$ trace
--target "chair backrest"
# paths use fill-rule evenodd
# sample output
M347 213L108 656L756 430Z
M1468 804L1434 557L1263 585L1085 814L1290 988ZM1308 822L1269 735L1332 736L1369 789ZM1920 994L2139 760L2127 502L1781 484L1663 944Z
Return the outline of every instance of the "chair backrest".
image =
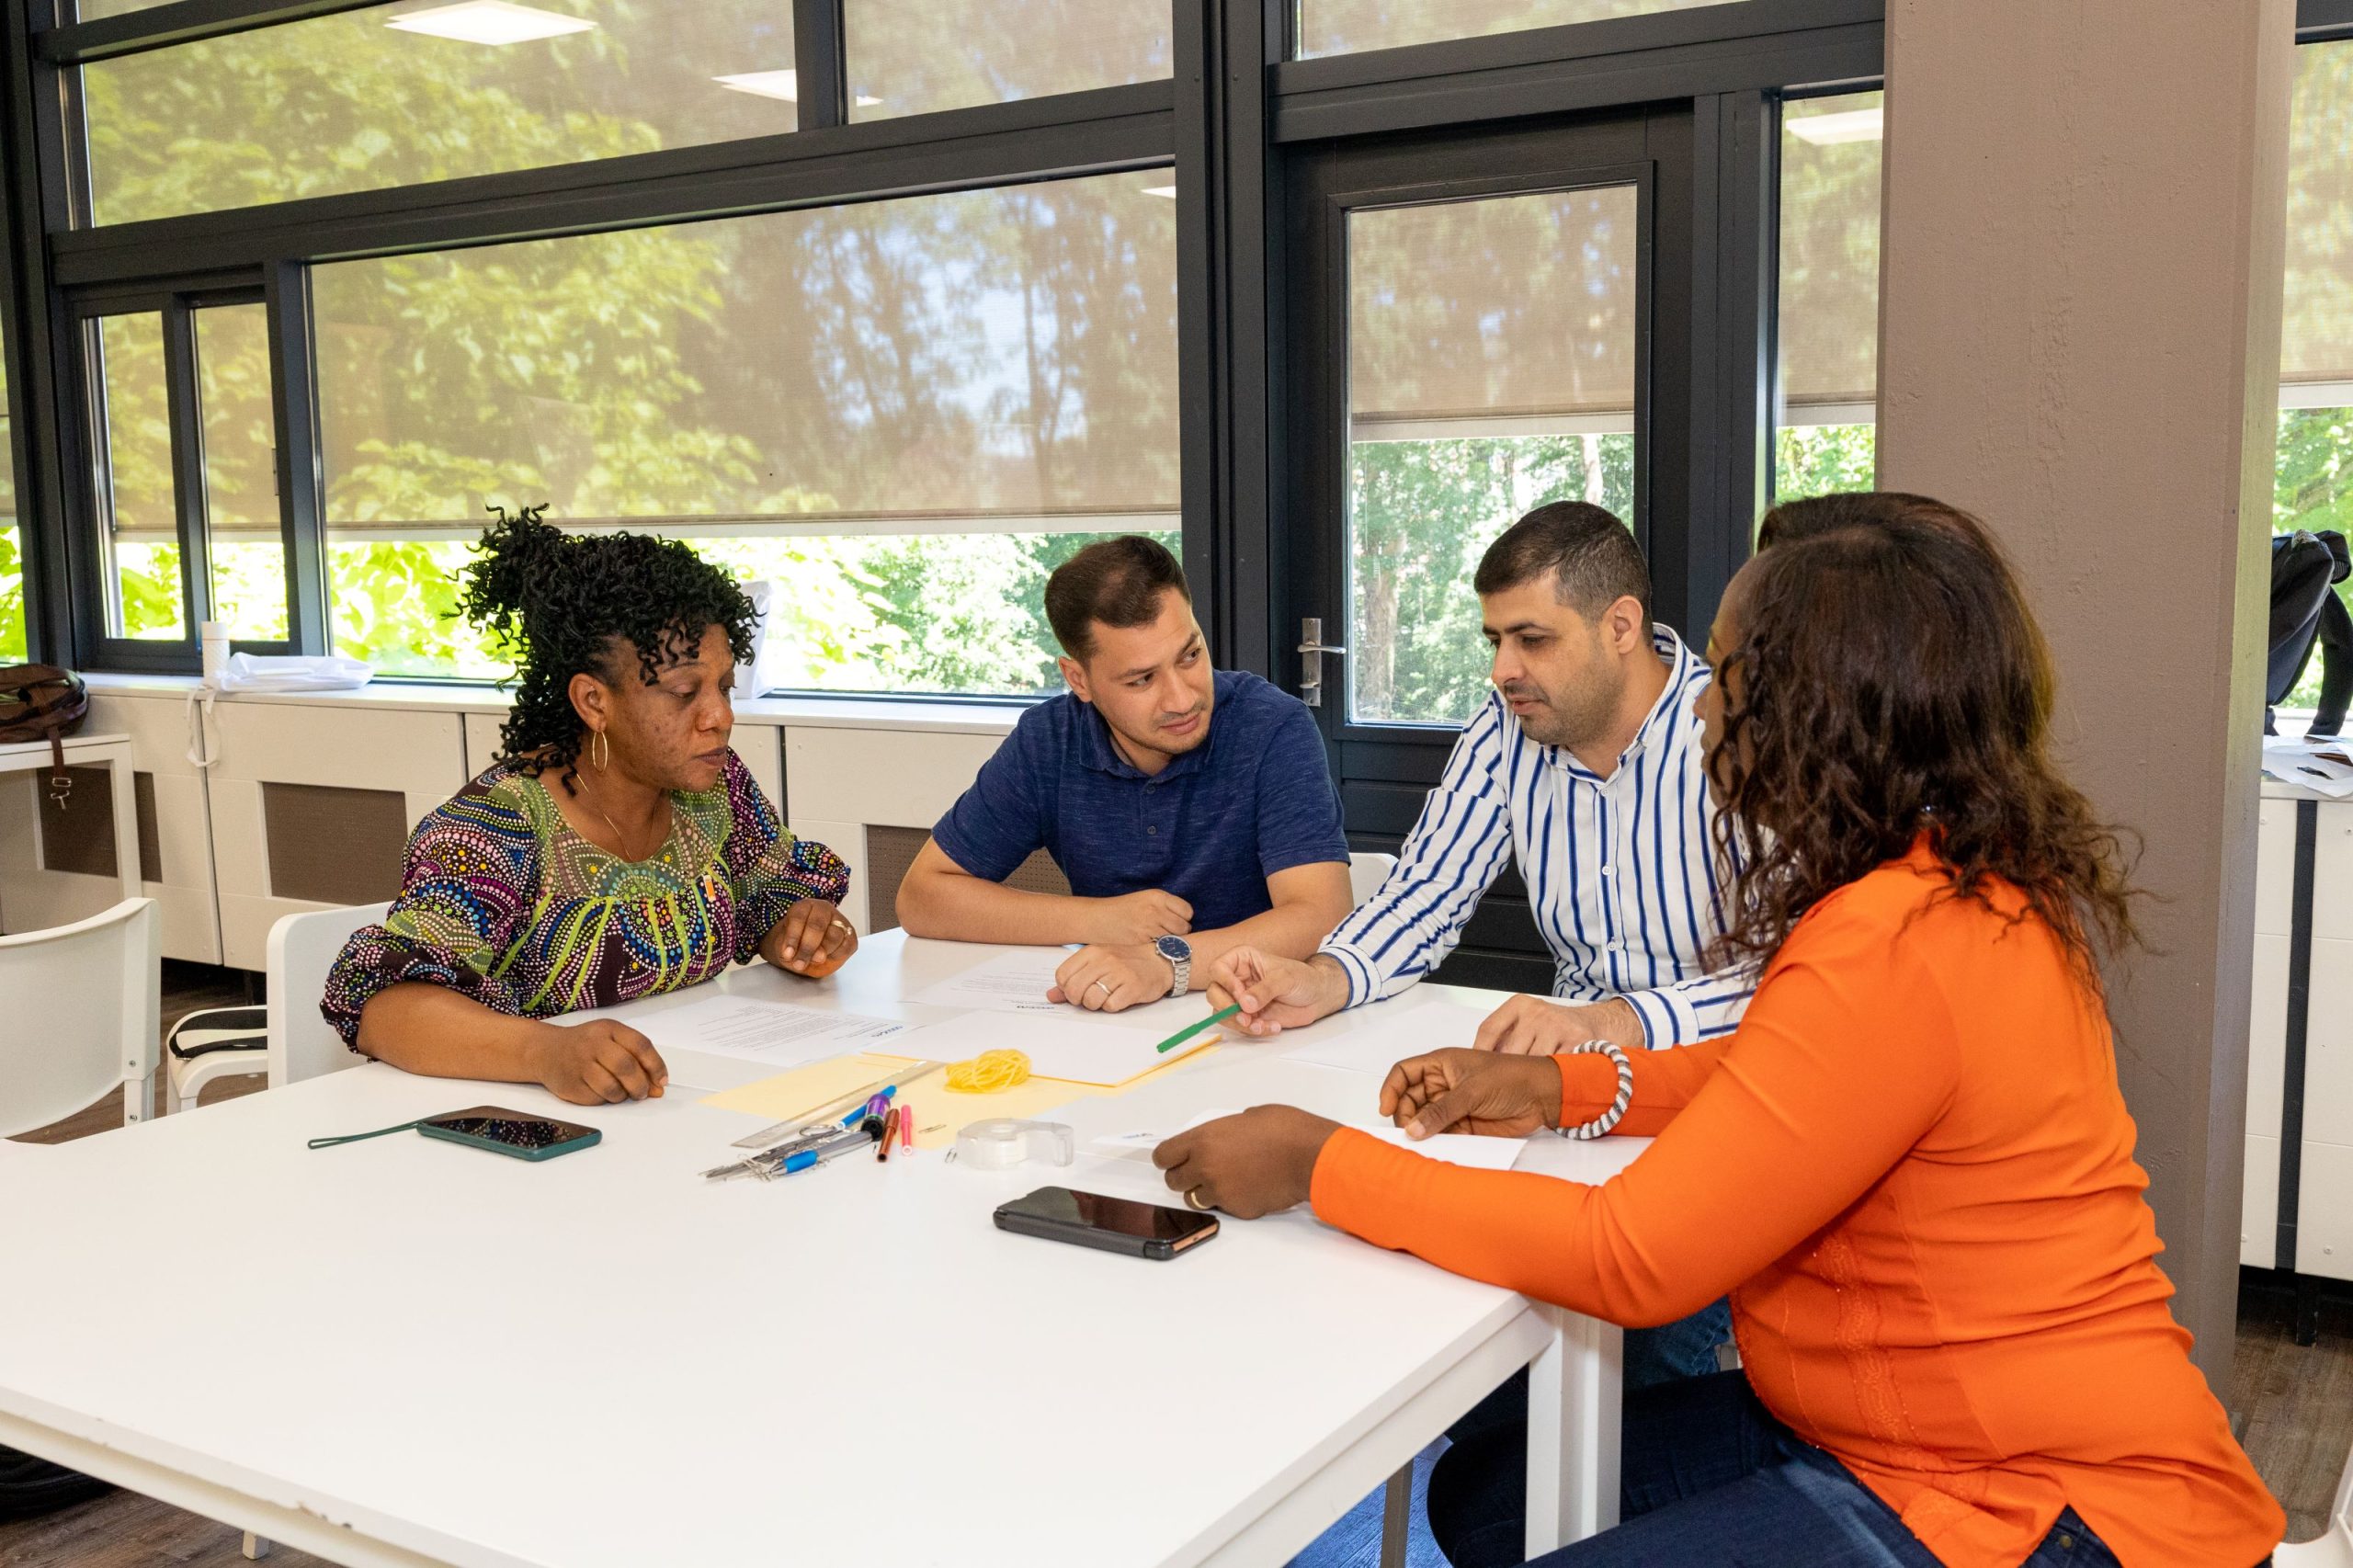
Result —
M143 1084L157 1065L160 1030L160 920L155 900L142 897L123 901L98 915L66 926L0 938L0 1138L43 1127L82 1111L126 1083Z
M1351 852L1349 860L1352 905L1360 907L1370 899L1397 863L1397 856L1374 852Z
M381 903L286 915L275 923L267 943L267 1081L273 1088L358 1064L362 1059L349 1049L319 1011L328 974L349 937L360 928L381 922L391 906Z

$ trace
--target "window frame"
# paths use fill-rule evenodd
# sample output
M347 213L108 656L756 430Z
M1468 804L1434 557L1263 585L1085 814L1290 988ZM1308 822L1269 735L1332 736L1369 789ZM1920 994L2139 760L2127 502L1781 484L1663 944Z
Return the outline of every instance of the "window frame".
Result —
M67 301L68 337L74 348L75 403L86 438L83 450L86 462L73 474L82 504L74 510L84 525L67 534L67 553L74 567L76 620L89 630L85 643L97 656L76 658L84 667L157 674L193 674L200 671L199 623L211 618L210 534L196 341L196 312L214 307L267 305L267 289L261 282L188 278L160 286L83 291ZM176 534L179 551L182 613L188 635L180 639L120 637L108 632L107 597L111 590L97 529L104 511L96 489L104 446L102 388L91 372L97 362L97 324L107 318L153 313L161 317ZM235 640L233 651L267 654L293 653L301 644L291 637L282 640ZM281 506L281 541L287 551L290 627L296 585L294 530Z
M315 262L1167 165L1177 178L1179 446L1185 557L1222 663L1287 681L1294 675L1286 579L1290 566L1282 407L1289 371L1279 328L1286 157L1301 144L1478 121L1691 98L1705 167L1695 263L1709 275L1692 325L1690 524L1653 529L1661 566L1684 581L1682 616L1702 612L1747 552L1740 515L1761 507L1771 476L1775 229L1779 98L1876 83L1883 74L1884 0L1760 0L1300 60L1292 58L1293 0L1173 0L1170 79L848 124L840 0L792 0L801 127L788 133L565 165L96 229L76 227L81 164L73 130L77 64L356 9L374 0L177 0L122 17L74 21L70 0L7 0L9 252L0 298L6 340L30 654L94 668L194 665L195 650L117 649L103 636L74 524L90 517L75 309L97 291L168 285L155 263L259 290L269 305L292 649L320 653L328 634L306 267ZM2353 0L2298 0L2299 40L2353 36Z

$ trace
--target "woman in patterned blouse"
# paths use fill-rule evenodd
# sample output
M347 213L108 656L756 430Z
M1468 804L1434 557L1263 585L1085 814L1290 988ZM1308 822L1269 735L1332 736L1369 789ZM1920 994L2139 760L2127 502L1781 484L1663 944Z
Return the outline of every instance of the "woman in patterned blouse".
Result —
M541 1085L573 1104L616 1102L662 1094L667 1068L642 1033L608 1018L562 1026L551 1018L696 983L756 954L787 971L819 979L839 969L858 942L837 910L849 870L828 848L791 836L729 744L733 670L748 654L754 608L740 587L678 542L642 535L566 536L529 510L487 530L460 597L463 612L505 638L518 653L519 684L498 763L419 824L406 849L402 893L383 923L355 934L330 975L322 1010L355 1050L417 1074Z

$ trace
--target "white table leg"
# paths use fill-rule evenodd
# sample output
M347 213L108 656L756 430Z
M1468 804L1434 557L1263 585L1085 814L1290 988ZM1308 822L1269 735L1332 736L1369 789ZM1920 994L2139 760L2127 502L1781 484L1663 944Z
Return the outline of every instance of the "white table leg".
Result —
M106 759L110 778L118 867L125 899L143 896L143 869L141 864L135 802L135 775L128 747L119 748Z
M1529 1366L1526 1551L1531 1559L1614 1526L1619 1521L1622 1331L1616 1326L1551 1305L1541 1308L1554 1324L1553 1339Z

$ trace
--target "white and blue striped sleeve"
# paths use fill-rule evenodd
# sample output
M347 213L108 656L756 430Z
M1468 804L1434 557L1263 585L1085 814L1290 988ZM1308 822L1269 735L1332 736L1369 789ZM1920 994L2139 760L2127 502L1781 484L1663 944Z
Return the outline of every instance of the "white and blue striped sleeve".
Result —
M1399 863L1370 899L1344 921L1320 949L1338 962L1347 977L1350 1006L1403 991L1440 963L1459 943L1461 931L1510 852L1511 839L1503 708L1492 699L1460 735L1439 783L1430 793L1402 850Z
M1721 1038L1735 1030L1754 989L1754 971L1745 965L1717 972L1699 975L1654 988L1620 994L1640 1017L1649 1048L1661 1049Z

